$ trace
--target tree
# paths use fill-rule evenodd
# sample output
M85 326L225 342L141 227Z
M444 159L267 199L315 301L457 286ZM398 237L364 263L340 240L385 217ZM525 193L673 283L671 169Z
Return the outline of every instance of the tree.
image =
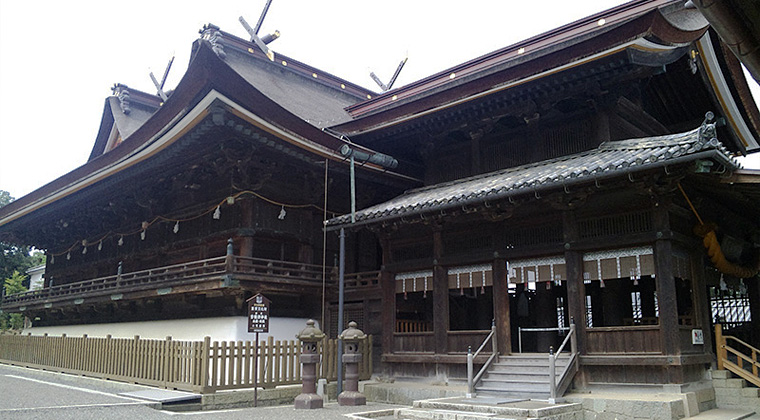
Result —
M27 291L27 288L23 284L26 277L16 270L12 275L12 276L4 280L3 285L6 294L14 294ZM6 313L2 312L0 315L0 330L14 329L19 330L24 327L23 315L19 313Z
M0 279L7 279L13 276L14 272L18 271L28 281L25 274L28 269L36 265L44 264L44 254L38 251L31 255L28 247L24 246L18 246L6 243L0 242ZM11 196L9 192L0 189L0 208L14 201L14 197Z

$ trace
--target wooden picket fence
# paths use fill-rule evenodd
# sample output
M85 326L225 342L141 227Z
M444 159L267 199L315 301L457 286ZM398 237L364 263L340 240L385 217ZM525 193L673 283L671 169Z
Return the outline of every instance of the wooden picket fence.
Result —
M253 388L255 376L259 387L270 388L280 385L296 384L301 383L300 344L297 340L285 341L275 340L271 337L259 343L257 368L254 372L255 343L250 341L212 342L208 336L202 341L175 341L169 337L165 340L141 339L138 335L131 339L106 337L100 338L59 336L0 335L0 362L14 365L179 390L203 393L212 393L218 390ZM318 367L319 377L332 381L337 379L337 340L323 340L318 348L323 360ZM362 381L370 378L372 371L372 336L368 336L358 347L363 356L359 369Z

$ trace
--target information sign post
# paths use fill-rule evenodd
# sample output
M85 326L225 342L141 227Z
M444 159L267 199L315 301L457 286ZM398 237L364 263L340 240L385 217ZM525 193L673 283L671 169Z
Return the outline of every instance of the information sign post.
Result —
M253 371L254 379L254 407L257 407L258 369L258 353L259 333L269 333L270 302L272 302L261 294L256 294L247 300L248 306L248 333L255 333L254 360L254 367Z

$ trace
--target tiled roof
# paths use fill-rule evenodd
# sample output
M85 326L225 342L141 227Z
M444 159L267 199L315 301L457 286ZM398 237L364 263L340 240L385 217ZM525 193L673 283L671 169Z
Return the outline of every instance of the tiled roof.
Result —
M454 181L413 189L389 201L358 211L355 216L358 223L366 224L450 208L496 200L523 193L565 186L581 182L592 182L596 179L622 175L626 170L637 171L705 156L698 152L709 152L730 166L738 168L738 163L732 159L727 149L714 137L715 129L713 124L707 124L690 132L655 137L606 142L595 149L576 154L479 175ZM350 224L350 214L328 220L328 226Z

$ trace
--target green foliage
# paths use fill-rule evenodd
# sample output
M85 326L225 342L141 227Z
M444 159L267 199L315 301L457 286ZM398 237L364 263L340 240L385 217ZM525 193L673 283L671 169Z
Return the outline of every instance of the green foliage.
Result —
M45 260L43 252L35 251L32 256L28 247L24 246L18 246L6 243L0 242L0 279L6 279L11 277L17 271L25 275L26 271L30 268L37 265L44 264ZM14 200L10 193L0 189L0 208L8 204Z
M29 280L25 274L28 269L37 265L44 264L45 260L43 252L35 251L31 256L28 247L14 245L0 242L0 279L3 279L2 286L6 294L13 294L23 292L28 289L23 284ZM14 329L19 330L23 328L23 315L16 313L12 314L0 312L0 330ZM14 199L8 191L0 190L0 208L12 202Z
M26 277L17 271L15 271L12 276L4 280L3 285L6 294L14 294L27 291L27 288L23 284ZM4 313L0 313L0 330L14 329L19 330L23 328L24 322L22 314L14 313Z

